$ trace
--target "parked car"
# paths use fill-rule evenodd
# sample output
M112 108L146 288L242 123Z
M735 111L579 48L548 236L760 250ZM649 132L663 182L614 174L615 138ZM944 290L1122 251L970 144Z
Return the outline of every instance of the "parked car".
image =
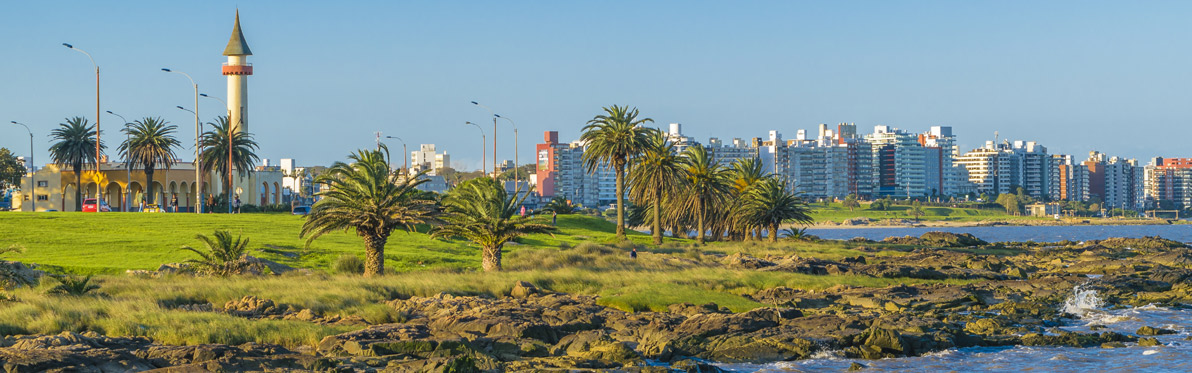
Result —
M294 207L292 214L295 215L306 215L310 213L310 206L296 206L298 207Z
M84 200L82 206L82 212L111 212L110 206L102 199L98 200L94 198L88 198Z

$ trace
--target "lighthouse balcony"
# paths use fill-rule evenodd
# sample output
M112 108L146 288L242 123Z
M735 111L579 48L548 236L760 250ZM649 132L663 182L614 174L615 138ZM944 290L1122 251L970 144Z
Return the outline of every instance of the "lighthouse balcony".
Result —
M232 64L224 63L222 67L222 75L253 75L253 67L251 63L243 64Z

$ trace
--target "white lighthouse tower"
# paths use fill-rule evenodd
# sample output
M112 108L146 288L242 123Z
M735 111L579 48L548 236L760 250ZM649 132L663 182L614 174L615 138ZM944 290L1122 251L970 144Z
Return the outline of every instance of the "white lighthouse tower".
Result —
M227 100L229 119L229 123L234 132L246 132L248 127L248 76L253 75L253 66L247 62L247 57L253 55L242 33L237 9L235 24L228 44L223 53L228 59L222 67L222 74L227 76Z

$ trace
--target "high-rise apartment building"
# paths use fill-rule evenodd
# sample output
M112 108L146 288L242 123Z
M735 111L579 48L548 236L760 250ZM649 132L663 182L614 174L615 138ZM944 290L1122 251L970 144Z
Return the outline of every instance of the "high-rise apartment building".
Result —
M1053 190L1054 200L1087 201L1089 198L1089 177L1088 168L1083 164L1074 160L1071 155L1053 155L1053 162L1056 172L1055 180L1057 181Z
M873 157L873 172L876 187L874 192L875 196L913 197L926 195L923 148L918 141L918 136L913 135L899 129L887 126L875 126L874 132L864 138L870 144Z
M1091 151L1088 160L1082 163L1089 169L1089 190L1090 198L1099 197L1103 203L1103 207L1107 209L1117 208L1135 210L1141 210L1144 206L1144 169L1137 166L1137 161L1133 159L1124 159L1117 157L1108 157L1104 154L1096 151Z
M536 145L537 171L535 177L539 196L544 200L556 197L563 197L573 203L589 207L598 207L615 201L615 175L610 167L599 167L591 174L583 164L582 157L586 145L581 142L559 143L557 131L545 131L544 142Z
M450 156L445 152L440 153L436 152L435 144L421 144L418 150L410 152L410 175L424 170L431 176L437 175L437 171L446 167L450 167Z
M963 167L968 177L968 182L974 185L974 193L985 194L991 198L1004 193L1010 193L1010 158L1003 156L1002 151L991 141L987 141L984 147L972 150L956 158L955 163L958 167Z
M959 168L955 167L954 161L959 152L955 137L952 133L952 126L932 126L928 132L919 135L919 143L924 149L925 189L929 195L955 195L961 192L961 186L965 181Z
M1145 196L1149 204L1149 208L1164 210L1174 209L1181 210L1192 208L1192 158L1166 158L1158 157L1153 159L1145 168Z

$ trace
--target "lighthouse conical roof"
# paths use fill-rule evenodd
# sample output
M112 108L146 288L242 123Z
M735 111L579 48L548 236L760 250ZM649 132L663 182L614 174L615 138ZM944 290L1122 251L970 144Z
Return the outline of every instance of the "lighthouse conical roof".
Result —
M223 53L224 56L242 55L246 56L249 55L253 55L242 33L239 18L238 9L236 12L235 24L228 44Z

